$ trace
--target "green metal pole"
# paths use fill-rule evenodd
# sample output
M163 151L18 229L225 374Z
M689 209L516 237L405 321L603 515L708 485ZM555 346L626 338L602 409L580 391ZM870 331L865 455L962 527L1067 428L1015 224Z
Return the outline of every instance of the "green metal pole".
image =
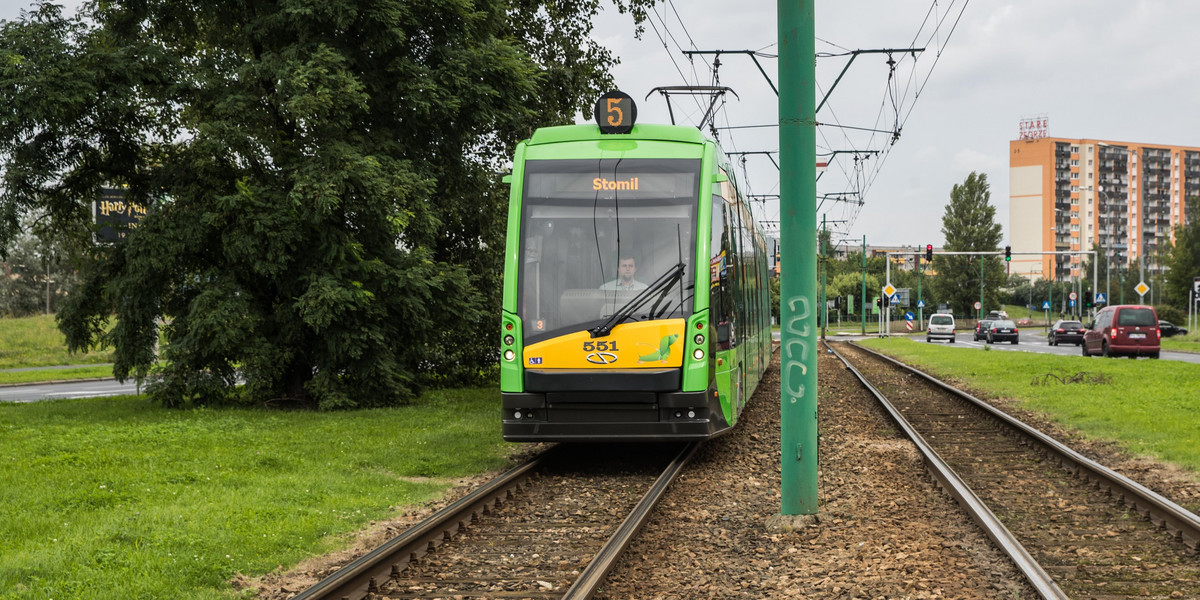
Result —
M781 275L781 485L781 513L785 515L816 514L818 510L817 485L817 360L816 301L815 102L815 14L813 1L777 0L778 27L780 202L781 247L789 265L787 273Z
M862 250L862 278L861 305L862 309L861 316L861 335L865 335L866 301L866 289L865 285L866 269L865 242L865 235L863 235Z

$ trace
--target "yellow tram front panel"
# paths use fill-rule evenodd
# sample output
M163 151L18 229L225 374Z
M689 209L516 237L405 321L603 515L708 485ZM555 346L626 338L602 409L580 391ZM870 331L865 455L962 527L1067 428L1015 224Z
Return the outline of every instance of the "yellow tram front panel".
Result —
M685 322L682 318L620 324L614 327L608 336L594 338L585 330L529 345L524 350L525 367L536 369L619 369L681 367L683 360Z

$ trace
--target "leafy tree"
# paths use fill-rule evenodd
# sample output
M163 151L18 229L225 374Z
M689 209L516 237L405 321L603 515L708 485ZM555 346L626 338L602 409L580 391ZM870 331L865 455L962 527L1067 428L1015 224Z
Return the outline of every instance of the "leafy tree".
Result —
M998 251L1002 233L1000 225L995 222L996 207L990 204L990 189L986 174L971 172L963 183L954 185L943 218L942 232L945 238L944 250L962 252L972 251L987 252ZM980 299L981 274L980 260L983 259L982 274L984 309L998 307L999 291L1005 276L1002 257L935 255L934 265L937 275L932 283L937 298L953 307L957 314L974 315L973 303Z
M600 0L439 2L263 0L90 2L73 18L47 2L0 28L0 99L0 156L4 157L4 191L0 199L0 248L7 248L19 229L18 215L31 208L45 209L53 229L69 237L86 280L58 317L72 350L112 344L117 377L146 377L160 360L162 379L150 392L166 404L228 402L241 379L248 399L330 407L381 405L409 399L438 372L452 384L495 363L495 333L506 194L498 178L515 142L540 125L568 122L612 82L606 72L614 59L588 37ZM103 185L126 185L128 199L148 207L141 226L120 243L96 248L89 243L90 204ZM641 14L645 0L618 0L618 8ZM114 312L117 324L107 334L100 326Z
M1174 229L1174 244L1170 248L1166 256L1165 263L1169 270L1166 274L1166 286L1169 297L1175 299L1174 305L1183 307L1186 314L1187 300L1193 287L1195 277L1200 277L1200 197L1194 197L1188 200L1185 222Z

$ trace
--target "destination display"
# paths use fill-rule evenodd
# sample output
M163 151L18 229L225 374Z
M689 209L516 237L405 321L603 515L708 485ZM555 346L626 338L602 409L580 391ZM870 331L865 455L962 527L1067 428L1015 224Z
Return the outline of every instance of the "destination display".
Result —
M620 161L616 171L611 165L616 165L618 161L604 161L607 165L601 165L594 161L556 160L552 161L529 161L525 175L524 192L525 198L548 198L588 200L618 198L626 199L681 198L697 198L700 160L660 160L646 161L630 160Z

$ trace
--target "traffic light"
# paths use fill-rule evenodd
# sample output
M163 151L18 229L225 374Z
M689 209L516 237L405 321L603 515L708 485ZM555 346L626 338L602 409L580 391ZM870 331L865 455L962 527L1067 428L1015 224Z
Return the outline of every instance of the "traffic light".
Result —
M933 257L933 248L932 244L927 244L925 254L926 260L931 262Z
M1006 246L1005 249L1005 261L1011 261L1011 246Z
M1094 300L1094 295L1091 290L1086 290L1084 293L1084 304L1085 308L1092 308Z

